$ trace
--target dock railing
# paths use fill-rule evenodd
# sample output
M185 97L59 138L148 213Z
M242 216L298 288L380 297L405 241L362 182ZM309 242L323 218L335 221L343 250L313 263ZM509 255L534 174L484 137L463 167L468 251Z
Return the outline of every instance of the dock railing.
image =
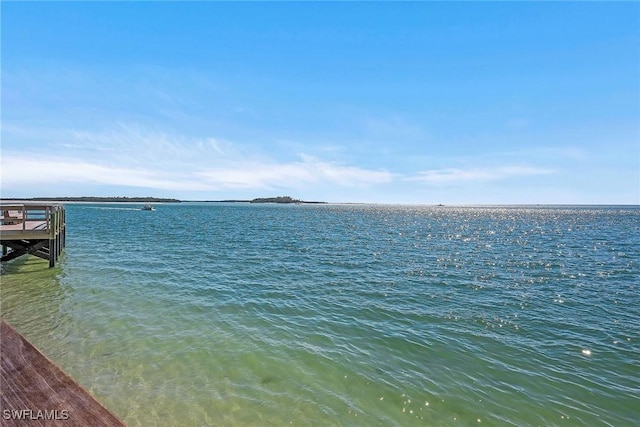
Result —
M0 209L1 215L0 217L1 225L13 225L22 224L21 231L27 231L34 228L35 223L42 224L36 229L54 230L62 227L64 219L64 210L62 205L36 205L14 204L0 204ZM16 230L16 227L12 227L11 230Z

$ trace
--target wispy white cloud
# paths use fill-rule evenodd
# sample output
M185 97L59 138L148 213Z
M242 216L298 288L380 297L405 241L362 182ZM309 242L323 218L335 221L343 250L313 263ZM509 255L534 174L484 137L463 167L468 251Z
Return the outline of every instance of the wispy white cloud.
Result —
M78 159L55 157L45 157L3 154L1 163L2 167L1 175L3 190L9 190L27 185L37 185L48 186L63 183L110 185L167 190L183 190L202 191L211 190L209 186L185 176L170 172L164 172L150 169L121 167L116 165L102 165Z
M225 167L211 168L200 168L196 170L172 170L100 164L79 159L56 157L39 157L7 154L2 156L2 182L5 189L30 184L52 185L58 183L73 183L123 186L186 192L216 191L231 189L299 188L309 184L330 184L347 187L371 185L391 181L393 176L390 172L369 170L310 159L288 163L269 162L265 163L251 162L237 162Z
M487 166L488 158L449 159L451 163L468 165L454 168L427 169L409 176L403 169L367 168L358 163L357 158L348 163L349 155L337 150L310 155L300 151L293 157L290 150L265 151L268 146L255 146L213 137L192 137L149 129L138 125L120 123L107 130L97 131L82 129L37 129L3 128L9 144L3 145L1 164L2 190L9 193L16 193L25 188L43 188L58 184L67 184L66 189L76 185L86 188L96 187L96 193L100 193L100 187L156 190L165 194L179 194L183 197L223 194L262 192L266 190L309 194L320 189L328 194L348 194L345 199L354 200L354 194L375 193L393 187L398 194L421 192L425 185L435 188L452 185L548 175L555 173L554 169L515 163L513 157L505 155L492 159L493 166ZM48 136L53 143L34 151L32 144L19 142L34 140L45 140ZM296 148L304 151L304 145L300 144Z
M423 171L408 179L414 181L419 181L431 184L438 185L467 182L492 181L523 176L547 175L556 173L550 169L528 166L501 166L499 167L471 168L465 169L455 168L435 169Z
M214 138L190 138L183 136L149 131L136 126L120 125L106 132L94 132L83 130L58 131L57 143L45 150L35 153L29 149L21 150L20 145L14 144L2 152L2 189L9 190L26 185L51 185L57 183L71 183L145 188L185 193L206 192L240 189L244 190L301 188L311 184L351 187L372 185L392 181L393 175L385 170L372 170L337 162L327 161L303 154L292 160L284 161L227 140Z
M204 180L214 185L226 188L257 188L292 187L297 188L309 184L331 184L348 187L370 185L389 182L393 179L393 174L385 171L370 170L358 167L341 165L334 162L327 162L305 155L301 155L301 160L287 163L268 162L264 163L254 162L247 162L239 163L226 167L209 169L198 173Z

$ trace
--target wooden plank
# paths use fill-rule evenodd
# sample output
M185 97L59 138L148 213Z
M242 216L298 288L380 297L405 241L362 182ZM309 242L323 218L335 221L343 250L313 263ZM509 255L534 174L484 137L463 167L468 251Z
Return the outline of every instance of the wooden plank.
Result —
M25 223L15 224L9 224L0 226L0 238L3 240L12 240L35 239L48 239L51 233L46 227L46 221L42 220L37 220L35 221L26 221Z
M0 332L0 371L1 375L0 392L0 425L8 427L19 426L77 426L116 427L126 425L102 405L77 383L6 323L2 320Z
M0 226L0 232L13 231L20 231L25 230L23 231L40 230L47 230L46 221L42 220L27 220L23 229L23 223L21 222L18 224L8 224Z
M6 241L15 240L38 240L49 239L49 233L36 230L32 231L22 232L22 231L3 233L5 232L0 232L0 240Z

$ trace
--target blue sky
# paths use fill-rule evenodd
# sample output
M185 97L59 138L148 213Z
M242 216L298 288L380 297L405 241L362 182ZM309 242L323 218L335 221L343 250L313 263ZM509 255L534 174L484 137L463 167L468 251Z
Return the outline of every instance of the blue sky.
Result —
M224 2L58 2L34 3L2 2L2 63L2 197L70 196L157 196L196 200L239 199L279 195L336 202L417 203L519 203L640 204L640 2L424 2L420 3L352 2Z

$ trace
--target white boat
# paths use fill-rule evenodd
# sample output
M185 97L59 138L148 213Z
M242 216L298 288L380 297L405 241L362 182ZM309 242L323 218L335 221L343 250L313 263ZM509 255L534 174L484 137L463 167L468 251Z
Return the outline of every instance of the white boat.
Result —
M148 204L145 204L141 209L141 210L146 211L154 211L155 209L152 205Z

